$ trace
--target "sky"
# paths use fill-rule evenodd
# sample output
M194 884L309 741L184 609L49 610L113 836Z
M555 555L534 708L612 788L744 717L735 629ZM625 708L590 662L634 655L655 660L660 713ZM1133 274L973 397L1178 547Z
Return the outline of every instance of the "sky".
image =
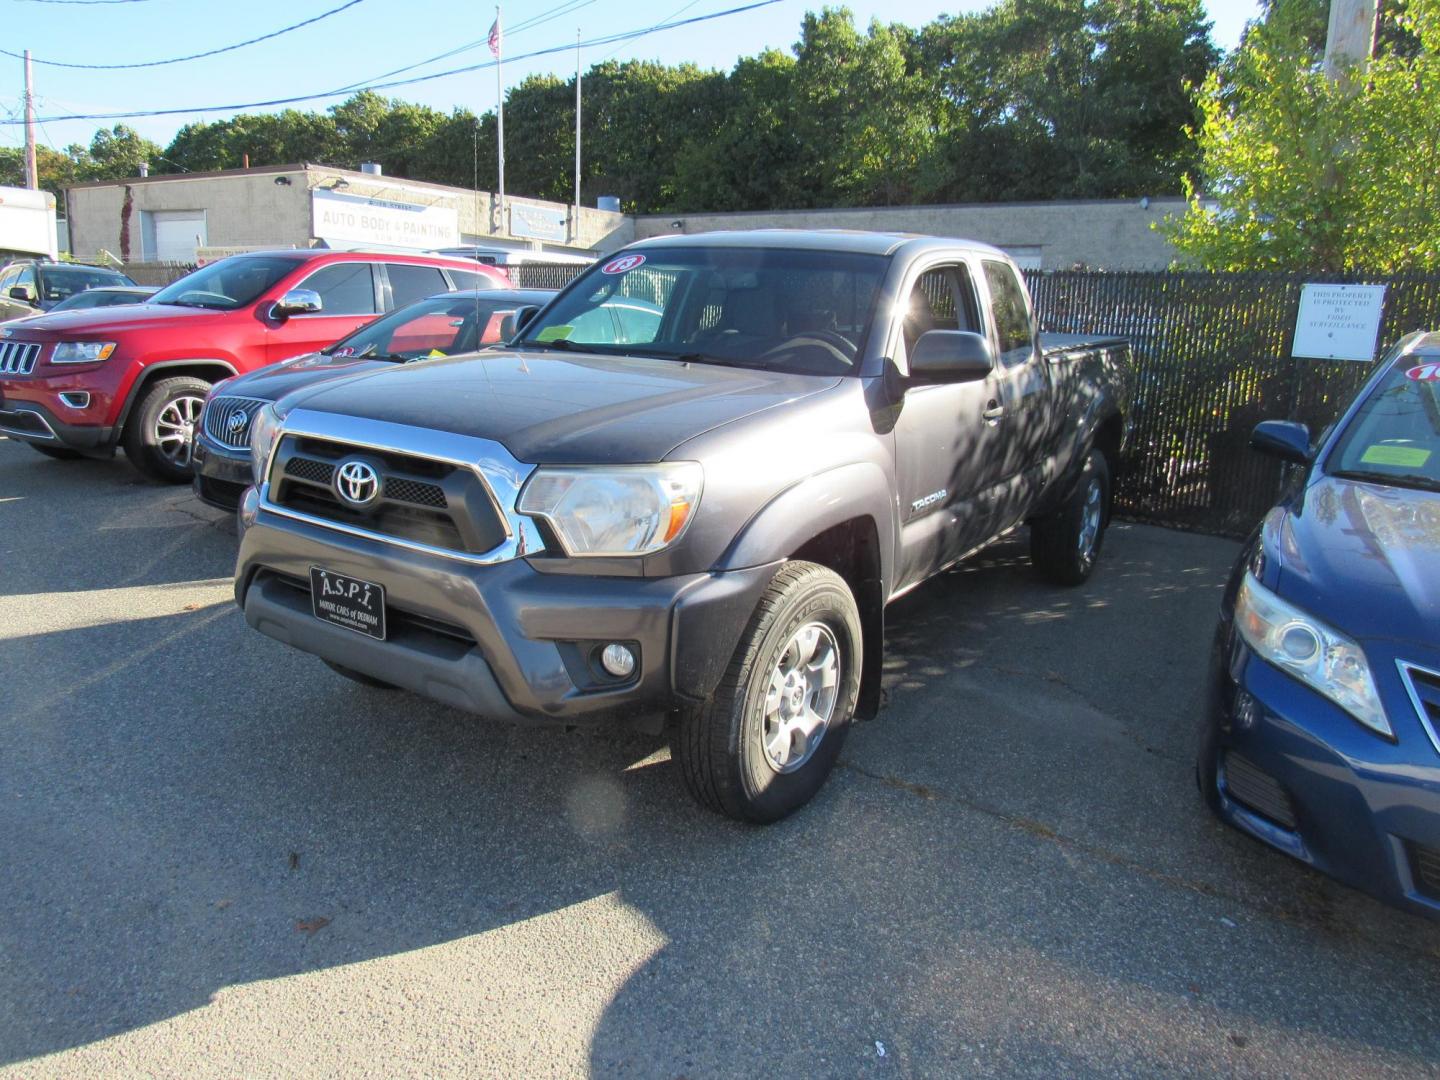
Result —
M476 41L478 46L396 77L405 78L491 60L484 40L495 17L494 4L456 0L355 0L344 10L291 33L215 57L138 70L96 71L34 65L37 116L50 116L238 104L340 89ZM5 30L0 48L18 53L28 48L35 59L82 64L115 64L167 59L242 42L339 7L347 0L249 0L245 5L209 0L0 0ZM505 57L558 46L570 46L558 54L505 62L503 73L507 86L537 73L574 74L576 31L586 41L736 7L753 0L675 0L643 5L616 0L512 0L503 10ZM804 12L823 6L816 0L779 0L759 9L581 51L582 68L607 58L653 60L729 70L738 59L771 47L788 50L795 44ZM461 105L479 113L496 105L496 72L491 68L382 92L446 111ZM873 18L919 26L942 15L983 10L992 0L943 5L915 0L848 3L861 27ZM1247 20L1257 15L1256 0L1205 0L1217 46L1233 49ZM89 141L97 127L114 125L115 120L50 120L38 129L37 142L57 148ZM184 123L223 118L235 110L122 120L163 147ZM0 54L0 119L23 118L23 63ZM23 126L2 125L0 145L23 145ZM320 110L344 96L298 103L295 108Z

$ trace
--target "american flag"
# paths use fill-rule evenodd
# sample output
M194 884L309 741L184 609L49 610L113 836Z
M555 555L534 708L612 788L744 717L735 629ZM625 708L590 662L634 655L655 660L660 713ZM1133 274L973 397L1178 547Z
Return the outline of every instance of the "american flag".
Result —
M489 32L488 39L488 45L491 52L498 58L500 54L501 40L501 27L498 14Z

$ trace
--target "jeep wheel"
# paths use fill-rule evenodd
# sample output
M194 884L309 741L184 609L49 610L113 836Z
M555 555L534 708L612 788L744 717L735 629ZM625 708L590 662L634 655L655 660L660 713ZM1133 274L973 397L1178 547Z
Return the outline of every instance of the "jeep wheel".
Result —
M322 658L322 662L334 672L352 681L368 687L386 690L395 690L399 688L394 685L335 662Z
M1110 477L1106 459L1099 451L1091 450L1074 490L1061 508L1051 515L1033 522L1031 526L1031 562L1041 576L1054 583L1064 585L1079 585L1086 581L1093 571L1102 547L1110 506Z
M779 569L757 606L716 691L705 704L683 709L672 742L672 754L688 790L702 805L733 818L757 823L776 822L806 803L824 783L840 751L857 701L862 663L862 639L857 605L845 581L829 569L808 562L791 562Z
M160 380L150 387L134 408L126 424L122 438L123 447L132 464L147 477L161 482L178 483L191 481L194 440L205 398L211 384L197 378L182 376Z
M49 458L56 460L68 461L81 459L84 455L75 450L64 447L55 447L34 443L26 443L35 451Z

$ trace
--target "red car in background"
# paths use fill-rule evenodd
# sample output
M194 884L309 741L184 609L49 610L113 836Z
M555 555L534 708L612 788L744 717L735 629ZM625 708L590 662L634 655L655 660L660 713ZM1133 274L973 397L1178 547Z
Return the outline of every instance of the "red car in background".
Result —
M143 474L161 481L189 482L196 424L211 383L325 347L375 317L438 292L509 286L504 271L455 258L310 249L240 254L203 267L161 290L142 305L49 314L0 328L0 433L27 443L50 457L110 456L118 446Z

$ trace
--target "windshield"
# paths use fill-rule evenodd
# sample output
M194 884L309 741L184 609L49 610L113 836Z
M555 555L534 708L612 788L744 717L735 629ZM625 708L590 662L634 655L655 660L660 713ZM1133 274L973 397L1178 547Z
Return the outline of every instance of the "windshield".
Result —
M149 298L142 293L103 291L89 290L84 292L74 294L65 300L55 305L51 312L121 305L136 304L144 301Z
M612 257L591 270L531 324L516 344L531 347L605 352L793 372L834 375L855 374L887 260L883 256L755 248L662 248Z
M247 306L301 264L294 259L256 256L233 256L196 270L156 293L151 299L151 303L213 308L227 310Z
M500 341L511 332L513 317L523 303L513 298L445 296L419 301L371 323L323 351L337 357L368 357L401 360L446 356L471 351Z
M1404 357L1366 398L1347 425L1326 464L1326 471L1332 475L1411 487L1440 489L1440 378L1440 358Z
M63 301L78 293L101 286L132 285L132 280L117 272L100 268L82 267L46 267L39 270L41 292L43 301Z

